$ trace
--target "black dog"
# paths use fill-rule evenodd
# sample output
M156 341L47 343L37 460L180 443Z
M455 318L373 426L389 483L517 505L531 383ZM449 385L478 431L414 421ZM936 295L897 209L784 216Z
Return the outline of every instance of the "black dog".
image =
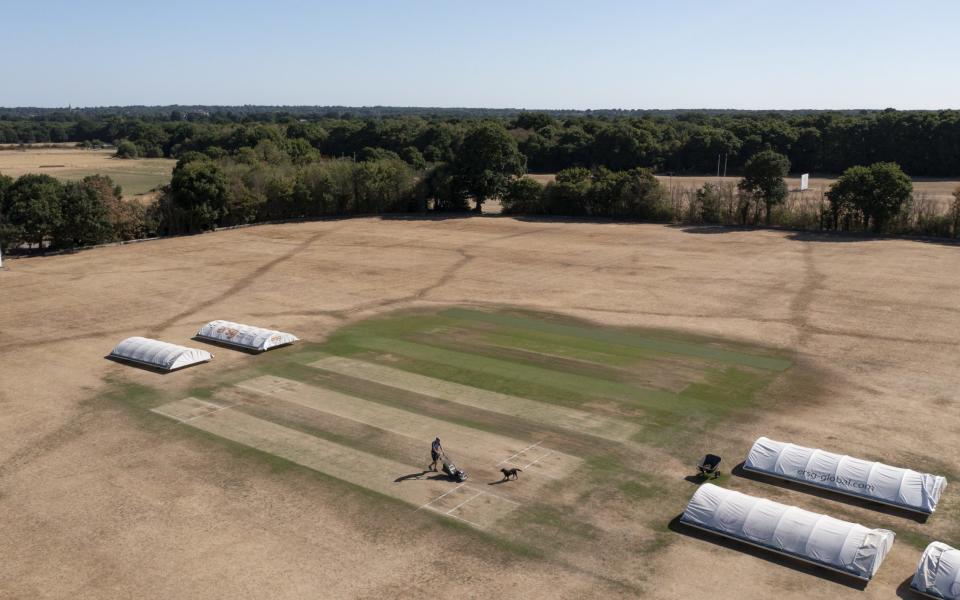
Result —
M518 479L518 472L522 472L522 469L518 468L513 468L509 469L501 468L500 470L503 474L503 481L508 480L511 476L515 479Z

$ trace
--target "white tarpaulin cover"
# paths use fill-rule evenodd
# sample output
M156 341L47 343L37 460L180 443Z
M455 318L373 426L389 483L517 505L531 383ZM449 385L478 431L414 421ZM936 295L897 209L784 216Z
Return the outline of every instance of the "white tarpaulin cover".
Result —
M289 344L298 341L297 337L291 334L222 320L215 320L203 326L197 333L197 337L204 338L257 351L265 351L271 348Z
M927 474L814 449L776 441L761 436L754 444L744 464L744 469L844 493L927 514L933 513L946 483L945 477Z
M911 582L911 587L920 592L936 598L941 598L947 600L960 600L960 551L940 542L929 543L920 560L915 574Z
M681 522L754 545L867 580L874 576L893 543L895 534L889 530L867 528L861 525L838 520L831 517L747 495L710 484L704 484L694 493L681 518Z
M203 362L209 361L214 357L208 352L200 349L190 348L143 337L131 337L121 341L113 350L109 356L124 360L131 361L166 370L172 370Z

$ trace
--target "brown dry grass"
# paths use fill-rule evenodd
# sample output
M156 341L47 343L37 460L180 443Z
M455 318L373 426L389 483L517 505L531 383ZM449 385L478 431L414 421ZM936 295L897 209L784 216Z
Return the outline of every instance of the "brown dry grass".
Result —
M109 176L122 187L126 197L145 195L156 187L168 183L176 161L172 159L156 158L129 160L113 158L114 150L87 150L66 146L59 148L28 148L24 150L14 147L0 149L0 174L15 177L29 173L47 174L62 180L77 180L89 175L100 174Z
M103 360L118 339L145 334L183 343L208 319L227 318L290 330L309 340L321 340L342 324L394 309L452 304L511 305L560 312L609 324L660 327L780 347L823 375L822 380L781 391L798 396L824 387L829 393L711 433L690 455L719 446L732 464L758 434L929 468L951 476L960 472L960 396L957 391L960 267L954 246L898 240L874 240L765 231L688 230L654 225L521 220L493 216L445 219L365 219L256 227L48 257L12 260L0 277L5 302L0 318L0 527L0 596L19 598L421 597L440 589L455 597L609 597L626 593L595 573L617 567L645 580L650 598L785 598L889 598L911 574L921 551L901 540L865 592L790 565L670 531L670 544L655 554L641 554L628 522L594 523L624 530L622 544L607 548L565 547L563 565L494 551L482 537L301 470L280 471L174 424L162 425L97 398L106 378L157 387L184 398L215 369L236 367L251 357L221 349L212 365L163 376ZM903 519L801 492L736 478L737 488L871 525L900 526ZM949 486L940 509L923 528L931 536L955 530L960 501ZM130 386L127 402L136 402L137 389Z

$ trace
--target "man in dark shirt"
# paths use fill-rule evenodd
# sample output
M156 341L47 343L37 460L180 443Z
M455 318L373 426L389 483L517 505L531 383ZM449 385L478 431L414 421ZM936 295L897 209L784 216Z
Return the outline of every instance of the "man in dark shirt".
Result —
M430 468L431 471L437 471L436 467L437 463L444 454L439 437L437 436L431 445L431 456L432 462Z

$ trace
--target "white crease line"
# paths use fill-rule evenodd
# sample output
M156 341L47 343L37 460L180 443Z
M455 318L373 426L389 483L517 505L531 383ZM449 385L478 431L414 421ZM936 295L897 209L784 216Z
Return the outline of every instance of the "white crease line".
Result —
M471 525L480 529L485 529L485 527L479 524L469 520L456 515L450 514L445 515L465 522Z
M537 459L531 462L523 467L521 467L525 469L535 464L541 460L554 453L555 452L551 450Z
M218 408L199 415L194 416L187 419L181 419L180 422L182 423L186 423L193 420L210 415L223 410L231 408L236 405L229 405L227 406L221 406Z
M427 507L431 504L441 499L447 495L457 490L466 485L466 483L462 483L454 488L444 493L430 501L424 504L417 509L417 511L425 507Z
M450 514L472 500L482 495L484 492L480 491L475 495L462 502L453 508L446 512L446 514Z
M518 456L541 444L542 440L541 441L531 445L517 452L513 455L502 461L496 464L498 466L509 461Z

